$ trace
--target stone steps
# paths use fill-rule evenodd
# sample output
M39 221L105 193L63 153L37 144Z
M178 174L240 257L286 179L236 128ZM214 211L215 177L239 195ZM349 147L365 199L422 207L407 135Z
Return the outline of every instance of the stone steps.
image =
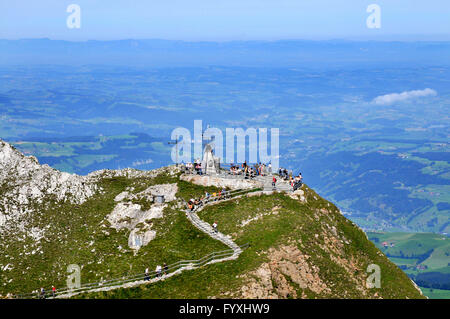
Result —
M235 254L240 254L241 250L239 246L235 243L227 236L219 232L215 232L212 226L208 223L201 220L195 212L188 212L187 215L188 218L192 223L195 227L207 234L211 237L215 239L220 241L229 247L234 250Z
M233 250L237 256L242 252L241 248L235 243L227 236L219 232L215 232L212 226L206 222L200 219L196 212L200 211L205 207L212 204L207 202L206 204L192 211L187 210L186 213L187 218L189 219L194 226L211 237L222 242ZM257 176L249 180L260 182L265 192L276 191L292 192L292 188L290 184L282 180L278 180L274 189L272 186L272 176ZM245 178L241 175L231 175L227 173L221 173L216 176L227 179L241 180ZM234 198L235 196L230 197Z

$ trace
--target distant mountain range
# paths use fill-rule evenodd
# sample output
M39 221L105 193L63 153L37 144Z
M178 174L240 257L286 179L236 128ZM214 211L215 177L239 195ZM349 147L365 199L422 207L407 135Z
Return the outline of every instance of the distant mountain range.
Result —
M45 39L0 40L0 65L35 64L68 64L72 65L97 64L161 67L200 66L209 66L214 65L223 66L278 67L292 67L331 68L348 66L388 64L390 66L399 66L413 63L417 65L450 65L450 42L395 42L330 40L326 41L294 40L272 41L193 42L166 40L146 40L84 41L76 42Z

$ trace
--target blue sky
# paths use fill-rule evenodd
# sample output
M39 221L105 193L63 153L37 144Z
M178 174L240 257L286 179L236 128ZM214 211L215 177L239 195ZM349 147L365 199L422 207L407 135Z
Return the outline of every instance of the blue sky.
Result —
M450 1L446 0L264 0L118 0L111 1L100 0L17 0L0 2L0 38L7 39L34 38L44 38L71 40L152 39L172 39L193 41L204 40L222 41L237 40L319 39L374 39L397 40L450 40ZM368 29L365 21L369 15L365 10L369 4L378 4L381 9L381 29ZM81 8L81 29L69 29L66 25L66 20L69 15L65 10L69 4L78 4Z

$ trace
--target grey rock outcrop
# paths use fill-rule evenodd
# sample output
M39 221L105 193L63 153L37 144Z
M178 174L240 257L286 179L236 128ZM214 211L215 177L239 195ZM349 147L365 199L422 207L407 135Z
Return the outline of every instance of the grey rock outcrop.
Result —
M152 201L153 196L157 195L161 195L165 197L166 202L170 202L176 199L175 195L178 190L177 184L163 184L151 186L141 192L134 194L128 191L123 192L116 196L115 200L117 203L114 209L107 217L108 221L115 230L126 229L131 231L128 238L128 246L136 251L147 244L156 237L156 231L152 229L152 219L158 218L162 218L164 210L168 205L165 203L163 204L153 203L148 210L144 210L141 205L133 202L136 201L146 200L148 202Z
M33 206L37 204L42 205L48 199L53 199L57 201L67 201L74 204L82 204L99 190L98 186L90 176L80 176L58 171L46 165L40 165L37 159L32 156L25 156L7 143L0 140L0 185L2 192L2 196L0 199L0 230L7 225L9 221L14 222L20 221L25 223L24 215L33 211Z

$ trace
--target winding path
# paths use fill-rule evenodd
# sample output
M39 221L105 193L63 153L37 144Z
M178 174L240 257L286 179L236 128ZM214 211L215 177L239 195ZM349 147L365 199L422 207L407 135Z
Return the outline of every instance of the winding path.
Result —
M238 246L229 236L214 230L210 224L200 219L197 213L206 207L212 205L225 201L241 197L248 193L257 194L265 194L270 193L275 190L280 191L288 191L291 187L286 183L279 183L275 189L271 186L271 177L259 177L254 178L264 187L251 189L237 190L228 192L229 196L225 199L205 203L191 211L187 208L185 212L187 219L198 229L214 239L218 240L230 248L230 249L209 254L197 260L183 260L168 266L166 273L158 276L153 272L149 277L144 274L138 274L133 276L120 278L101 282L83 285L81 288L71 290L67 289L63 289L57 290L55 297L47 297L50 298L69 298L82 293L89 293L105 291L109 291L121 288L129 288L161 281L181 273L185 270L192 270L201 267L205 265L237 259L239 256L248 245ZM16 296L22 298L35 298L39 296L35 293L31 294ZM226 178L232 178L236 179L238 178L229 176Z
M193 260L181 261L176 264L168 266L176 270L160 276L155 276L149 280L145 280L145 274L140 275L141 279L123 283L119 283L115 285L101 286L93 287L89 289L58 294L55 298L68 298L81 293L90 293L95 292L108 291L120 288L128 288L151 283L163 280L178 274L185 270L192 270L201 267L205 265L237 259L242 252L247 246L241 247L232 241L231 238L219 232L215 232L211 225L200 219L196 213L205 207L222 201L205 203L204 205L191 212L186 211L186 215L189 221L197 228L211 237L220 241L232 249L227 251L215 252L198 260ZM229 199L240 197L236 195L237 196L231 196ZM247 192L252 190L246 190Z

